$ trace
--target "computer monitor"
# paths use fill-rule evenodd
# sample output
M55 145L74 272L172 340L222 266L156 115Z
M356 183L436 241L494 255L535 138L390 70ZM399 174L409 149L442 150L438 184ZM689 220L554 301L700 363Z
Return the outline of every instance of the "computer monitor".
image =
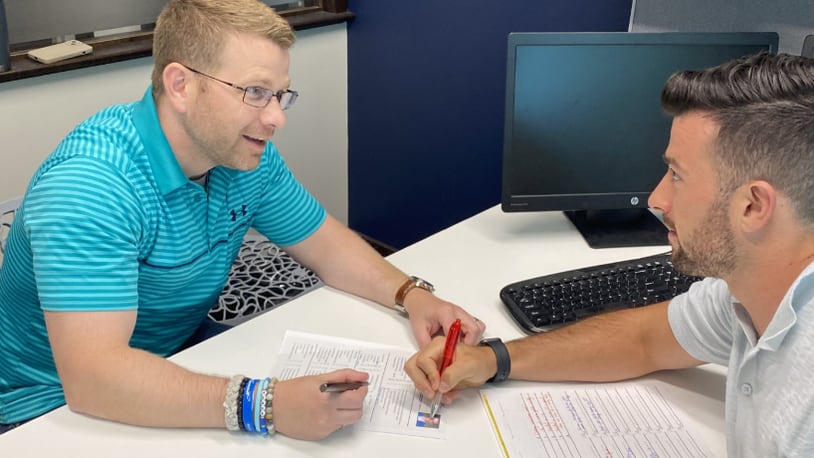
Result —
M777 52L778 37L777 33L685 33L578 32L574 33L511 33L508 38L508 51L501 207L505 212L538 211L564 211L592 247L667 245L666 229L647 207L648 197L666 171L662 156L668 142L671 121L660 109L660 93L669 76L679 70L704 68L759 51Z

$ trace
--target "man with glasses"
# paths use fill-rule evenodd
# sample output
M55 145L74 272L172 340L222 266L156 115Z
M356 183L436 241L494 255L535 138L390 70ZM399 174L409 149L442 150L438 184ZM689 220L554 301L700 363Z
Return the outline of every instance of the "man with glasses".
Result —
M170 0L158 18L154 35L152 84L141 101L107 108L85 121L66 137L35 173L9 236L0 281L0 424L8 425L32 418L67 402L74 411L125 423L164 427L217 427L270 434L276 431L298 438L320 439L360 419L367 388L317 396L321 383L365 381L368 374L349 369L288 380L232 378L192 373L163 358L178 350L205 320L224 285L245 233L252 226L332 286L407 313L420 347L460 317L467 343L475 343L484 326L458 306L432 296L432 284L398 271L352 231L330 216L291 174L270 139L286 122L285 111L296 101L297 92L289 88L289 52L295 36L287 22L258 0Z

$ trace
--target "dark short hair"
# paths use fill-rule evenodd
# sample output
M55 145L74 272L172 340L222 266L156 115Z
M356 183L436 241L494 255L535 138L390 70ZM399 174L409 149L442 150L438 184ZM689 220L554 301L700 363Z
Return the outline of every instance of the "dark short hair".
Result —
M662 107L667 114L674 116L697 112L707 115L717 123L719 128L713 160L723 193L728 192L749 180L758 179L767 181L791 200L798 217L806 225L814 225L814 59L785 54L771 55L766 52L737 59L705 70L679 72L670 77L661 94Z

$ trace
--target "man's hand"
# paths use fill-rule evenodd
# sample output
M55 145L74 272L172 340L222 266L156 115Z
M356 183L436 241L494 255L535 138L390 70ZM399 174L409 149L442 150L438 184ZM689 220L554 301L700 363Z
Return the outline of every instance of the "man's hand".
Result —
M483 384L497 372L497 365L494 353L489 347L458 344L453 361L444 371L443 378L439 373L439 369L443 356L445 341L444 337L435 337L430 344L412 356L404 365L404 369L415 385L427 398L433 398L437 391L441 391L444 395L442 399L444 403L451 402L455 397L455 390L479 386Z
M463 342L472 345L479 341L485 330L485 323L472 316L461 307L441 299L424 290L414 289L409 295L405 305L413 332L420 348L426 347L434 336L446 334L454 321L460 318L462 325L461 333Z
M368 392L368 386L342 392L321 392L319 388L322 383L367 381L369 374L349 369L343 369L320 375L306 376L278 382L274 390L272 405L273 422L276 431L290 437L307 440L318 440L323 439L344 426L354 423L362 419L364 400Z

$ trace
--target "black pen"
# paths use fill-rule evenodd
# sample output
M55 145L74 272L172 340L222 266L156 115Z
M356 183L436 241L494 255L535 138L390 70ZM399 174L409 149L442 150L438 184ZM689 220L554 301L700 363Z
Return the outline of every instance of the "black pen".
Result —
M367 386L369 382L365 381L360 382L346 382L328 383L324 383L320 385L320 392L341 392L349 390L354 390L359 388L363 386Z

